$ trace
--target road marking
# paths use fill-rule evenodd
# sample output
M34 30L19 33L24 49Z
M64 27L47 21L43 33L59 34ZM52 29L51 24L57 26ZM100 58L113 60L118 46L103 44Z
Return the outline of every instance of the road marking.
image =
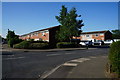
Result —
M64 53L67 54L75 54L73 53Z
M18 57L16 58L6 58L2 60L8 60L17 59L21 59L26 57Z
M75 63L70 63L70 62L73 61L73 62L76 61L76 62L83 62L83 61L90 60L89 58L79 58L79 59L74 59L74 60L69 61L56 67L50 71L48 72L48 71L46 71L42 75L39 75L40 78L40 80L42 80L48 77L48 76L50 76L51 74L54 73L57 69L59 69L61 66L72 66L72 67L76 67L78 64ZM53 55L56 55L56 54L51 54L46 56L51 56L51 55L53 56ZM69 72L69 73L72 73L72 72ZM58 54L57 55L58 55Z
M88 58L81 58L77 59L71 60L71 62L83 62L91 59Z
M46 78L58 69L61 65L60 65L56 67L47 73L46 74L46 70L44 75L44 72L43 75L39 78L42 79Z
M49 54L47 55L45 56L51 56L62 55L60 54Z
M84 62L81 60L71 60L71 62Z
M63 66L77 66L79 64L71 63L64 63Z

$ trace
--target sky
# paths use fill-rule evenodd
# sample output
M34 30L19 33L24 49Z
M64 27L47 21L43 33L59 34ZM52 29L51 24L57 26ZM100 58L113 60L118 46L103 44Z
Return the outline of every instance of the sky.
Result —
M3 2L2 5L2 36L5 37L8 29L13 30L14 30L17 35L21 35L34 31L42 29L59 25L59 23L55 17L56 16L58 16L60 12L61 6L64 5L67 7L68 11L73 7L75 7L78 15L81 15L81 18L76 18L78 19L82 19L84 24L85 25L81 28L83 31L84 32L94 31L107 30L111 30L118 29L118 3L116 2Z

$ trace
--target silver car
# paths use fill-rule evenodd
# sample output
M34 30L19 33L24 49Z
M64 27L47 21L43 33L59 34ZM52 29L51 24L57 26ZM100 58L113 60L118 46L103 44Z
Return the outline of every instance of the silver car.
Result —
M91 41L80 41L80 43L78 44L85 46L92 46L93 44L93 42Z

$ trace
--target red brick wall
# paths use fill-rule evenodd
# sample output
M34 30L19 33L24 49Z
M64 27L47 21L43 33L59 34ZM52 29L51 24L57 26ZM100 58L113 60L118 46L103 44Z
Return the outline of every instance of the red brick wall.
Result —
M49 40L49 33L44 33L44 37L42 34L43 33L38 33L38 35L34 35L30 36L26 35L25 37L23 36L24 37L19 37L19 38L24 40L29 39L39 39L40 38L45 41Z
M105 35L104 34L102 35L98 34L98 36L96 36L93 34L92 33L92 38L88 38L90 39L103 40L105 39ZM73 37L73 39L78 39L82 40L83 39L84 40L82 36L78 37ZM84 34L87 35L89 34Z
M98 33L98 36L92 35L92 38L98 40L104 40L104 35L99 35Z

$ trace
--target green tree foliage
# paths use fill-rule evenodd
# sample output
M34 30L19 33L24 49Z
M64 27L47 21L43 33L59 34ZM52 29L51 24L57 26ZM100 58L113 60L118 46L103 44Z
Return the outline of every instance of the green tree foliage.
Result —
M77 11L76 8L73 8L68 12L66 7L63 5L61 10L60 11L60 15L58 16L56 16L56 18L61 25L60 29L61 30L57 31L57 35L56 36L57 40L62 41L70 41L70 39L74 36L80 36L81 31L81 27L85 25L82 24L83 21L81 20L77 20L78 17L81 17L81 15L79 15L75 12Z
M8 29L8 33L6 37L8 42L8 45L11 47L13 47L13 45L22 41L21 38L20 40L18 35L15 35L14 31L12 31Z
M120 30L112 30L113 37L112 35L113 39L120 39Z
M119 78L120 76L120 41L116 41L118 42L113 42L110 47L109 57L108 55L108 57L110 61L111 67L112 72L115 72L119 74Z

